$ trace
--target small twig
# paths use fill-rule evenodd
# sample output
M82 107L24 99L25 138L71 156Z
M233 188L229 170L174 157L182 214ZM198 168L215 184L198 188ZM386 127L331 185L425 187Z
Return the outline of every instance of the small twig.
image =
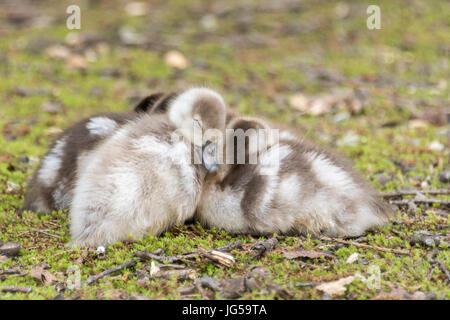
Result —
M52 225L58 228L61 228L61 224L56 223L51 221L45 221L44 224L47 223Z
M17 293L28 293L32 292L32 288L22 287L2 286L4 287L0 287L0 291L4 292Z
M113 273L121 270L127 268L133 267L136 265L136 261L135 260L131 260L131 261L124 263L112 269L104 271L96 275L92 276L89 277L86 281L87 284L89 285L99 280L100 279Z
M214 291L221 291L222 289L222 288L221 284L217 281L208 276L204 276L200 278L197 278L195 281L195 285L200 284L201 287L205 287L209 288Z
M31 228L31 230L35 231L39 233L40 233L53 237L57 238L61 238L61 236L49 233L43 230L38 229L34 228ZM52 230L50 229L45 229L48 230Z
M28 272L22 272L24 273L14 274L10 275L10 277L21 277L25 276L29 274Z
M19 274L21 273L20 269L16 268L11 268L13 269L6 269L0 270L0 275L6 275Z
M133 254L133 256L145 261L148 260L155 260L159 262L166 262L170 264L174 262L181 261L185 259L190 259L198 256L200 254L197 252L193 253L189 253L176 256L164 256L152 254L146 251L138 251Z
M22 248L25 250L31 250L40 248L37 246L33 246L35 247L28 247Z
M186 267L185 265L181 264L158 264L157 267L162 268L168 268L181 269L185 269Z
M176 270L167 270L161 271L161 270L152 275L153 278L162 278L168 280L175 278L179 281L190 280L194 280L196 275L195 270L191 269L184 269L180 270L174 269Z
M28 272L21 272L20 269L16 268L11 268L13 269L6 269L0 270L0 276L4 276L8 275L10 278L13 277L22 277L28 275Z
M133 256L145 261L148 260L155 260L159 262L166 262L170 264L179 261L186 259L191 259L197 257L202 253L198 252L185 253L180 255L174 256L164 256L146 251L138 251L133 254ZM214 249L207 250L208 253L210 253L214 250L224 252L228 252L242 247L242 241L238 240L225 246Z
M323 236L319 239L326 241L332 241L348 245L355 245L353 246L369 249L373 249L375 250L387 252L401 254L410 254L409 250L405 249L394 249L376 246L369 245L367 244L359 243L352 241L347 241L339 239L326 237L327 236Z
M241 249L242 247L242 242L239 240L238 240L234 242L222 247L220 247L214 250L225 252L229 252L236 249Z
M312 270L318 268L318 267L312 264L306 263L300 260L296 260L297 263L302 267L308 268L308 269Z
M317 285L315 282L305 282L303 283L298 283L294 285L294 287L299 288L309 287L313 287Z
M211 250L207 251L201 247L199 247L199 251L201 255L213 261L226 266L228 267L232 267L233 266L235 261L233 256L229 254L225 253L215 250Z
M411 195L416 195L419 193L423 194L436 195L446 195L450 194L450 189L439 189L435 190L404 190L384 193L380 193L383 198L393 198Z
M203 288L200 282L194 281L194 285L196 289L200 292L200 294L203 300L210 300L207 297L207 296L204 289Z
M388 201L392 204L397 205L408 205L409 203L413 203L432 204L440 204L446 206L450 206L450 200L436 199L404 199L400 200L392 200Z
M445 274L447 279L446 278L446 283L449 283L450 281L450 273L448 269L446 267L444 263L440 260L436 260L436 261L439 266L439 267L444 274Z

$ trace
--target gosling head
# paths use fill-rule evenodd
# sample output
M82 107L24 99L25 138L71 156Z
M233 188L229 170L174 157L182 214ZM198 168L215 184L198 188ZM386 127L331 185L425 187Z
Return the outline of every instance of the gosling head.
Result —
M227 123L226 147L227 157L227 163L234 164L253 164L249 159L252 156L257 156L267 148L278 141L277 130L272 129L269 124L262 120L257 118L240 116L236 116Z
M220 149L219 145L223 144L223 139L226 121L226 106L224 101L220 94L208 88L193 88L185 91L174 98L170 104L168 110L168 116L170 120L177 128L177 132L194 145L196 152L201 155L202 163L208 172L217 172L219 168L218 154L217 153Z

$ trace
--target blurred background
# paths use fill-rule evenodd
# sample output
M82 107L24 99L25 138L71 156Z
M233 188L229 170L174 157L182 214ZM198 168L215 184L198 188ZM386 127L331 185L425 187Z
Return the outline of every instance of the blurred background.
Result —
M292 125L304 136L318 143L337 148L355 161L358 168L381 190L448 187L450 72L450 1L308 1L304 0L256 1L46 1L2 0L0 10L0 160L3 181L12 180L19 184L31 174L28 163L42 155L55 135L71 123L96 112L129 110L141 97L158 90L169 91L195 85L208 85L222 93L232 109L244 114L260 116ZM380 7L380 29L369 30L367 26L369 4ZM71 4L80 7L80 29L69 30L67 24L73 13L66 10ZM11 165L22 169L10 171Z
M240 0L64 1L0 0L0 241L15 241L21 244L20 255L10 259L0 255L0 268L14 268L19 274L0 273L0 286L21 286L33 288L31 293L0 293L0 299L80 299L169 298L214 299L216 292L208 291L189 294L190 283L146 278L153 266L139 262L135 273L129 270L77 292L60 293L62 282L51 286L43 285L41 273L34 272L36 267L62 279L69 277L69 266L80 265L83 279L131 259L134 251L145 250L173 255L197 251L198 247L219 248L239 238L247 249L236 252L237 268L222 268L199 259L186 265L219 281L239 277L236 286L257 265L267 268L277 286L239 294L244 299L330 299L330 295L316 289L315 284L327 283L351 275L369 277L372 265L381 270L381 290L372 289L357 279L339 299L449 299L450 240L448 196L450 176L449 156L450 144L450 1L388 0L352 1L296 0ZM16 213L22 204L27 182L53 139L69 125L83 118L100 112L129 110L143 97L156 91L172 91L195 85L207 85L219 91L232 109L243 114L263 117L292 127L302 136L319 144L333 148L351 158L364 177L380 191L417 190L416 200L401 200L395 221L354 241L362 242L359 247L304 237L279 237L278 248L255 258L248 249L257 240L248 235L234 236L218 230L203 230L199 224L176 226L158 238L149 236L138 243L124 242L108 248L105 259L98 258L94 250L68 250L69 231L66 212L43 216L29 213L20 218ZM290 260L284 254L298 249L319 259ZM376 22L375 11L366 12L371 4L379 7L381 29L368 29ZM67 28L76 25L77 7L80 14L80 29ZM410 250L410 254L393 254L390 249ZM385 250L363 249L373 245ZM427 205L419 203L423 199L431 201Z

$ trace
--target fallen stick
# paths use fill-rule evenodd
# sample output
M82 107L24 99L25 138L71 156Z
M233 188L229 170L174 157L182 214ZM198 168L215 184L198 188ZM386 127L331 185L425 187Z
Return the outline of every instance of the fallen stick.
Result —
M413 203L432 204L440 204L446 206L450 206L450 200L436 199L403 199L401 200L390 200L389 203L396 205L408 205L409 203Z
M22 272L24 273L14 274L10 275L11 278L16 277L21 277L25 276L29 274L28 272Z
M384 193L380 193L383 198L392 198L405 196L412 195L416 195L419 193L423 194L436 195L446 195L450 194L450 189L438 189L434 190L411 190L397 191Z
M232 267L234 265L235 261L233 256L229 254L219 251L215 250L211 250L207 251L199 246L199 251L201 255L213 261L226 266L228 267Z
M35 228L31 228L31 230L32 230L39 233L49 236L57 238L62 238L61 236L53 234L47 232L45 231L50 229L43 230Z
M21 272L19 268L14 268L10 269L4 269L0 270L0 275L5 275L20 274Z
M191 269L184 269L182 270L167 270L161 271L161 270L152 275L152 278L162 278L168 280L174 278L179 281L190 280L194 280L196 275L195 270Z
M238 240L234 242L222 247L220 247L214 250L225 252L229 252L236 249L241 249L242 247L242 242L239 240Z
M193 253L189 253L176 256L163 256L152 254L146 251L138 251L133 254L133 256L145 261L146 260L155 260L159 262L166 262L170 264L174 262L181 261L185 259L190 259L198 256L200 254L197 252Z
M2 287L0 287L0 291L4 292L15 293L28 293L32 292L32 288L22 287L4 286Z
M217 281L208 276L204 276L200 278L197 278L195 281L195 286L200 285L201 288L205 287L209 288L214 291L221 291L222 289L222 288L221 284Z
M200 255L200 252L195 252L187 253L175 256L164 256L146 251L138 251L133 254L133 256L139 258L143 260L155 260L159 262L166 262L169 264L186 259L191 259L196 257ZM225 246L214 249L207 250L208 254L215 250L223 252L228 252L242 247L242 241L238 240Z
M135 260L131 260L131 261L124 263L112 269L104 271L96 275L92 276L89 277L86 281L87 284L89 285L99 280L100 279L113 273L121 270L127 268L133 267L136 265L136 261Z
M181 264L158 264L157 267L160 268L168 268L181 269L185 269L186 267L185 265Z
M450 273L448 269L446 267L444 263L440 260L436 260L436 261L439 266L439 267L444 274L445 274L447 279L446 278L446 283L449 283L450 281Z
M337 242L342 244L351 245L355 245L353 246L369 249L373 249L375 250L387 252L401 254L410 254L409 250L405 249L394 249L370 245L356 242L352 241L347 241L339 239L326 237L327 236L321 236L320 239L326 241L330 241Z
M294 284L294 287L296 288L313 287L314 287L318 284L314 282L302 282L304 283L300 283Z
M305 267L311 270L312 270L317 268L318 267L312 264L306 263L300 260L296 260L296 261L301 267Z

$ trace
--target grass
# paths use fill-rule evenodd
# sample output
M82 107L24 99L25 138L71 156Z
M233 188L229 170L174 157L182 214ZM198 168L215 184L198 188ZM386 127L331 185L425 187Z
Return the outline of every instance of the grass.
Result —
M334 147L352 159L359 170L381 191L404 189L441 189L449 187L438 180L438 173L449 168L448 126L438 126L428 123L419 128L411 127L411 118L428 110L435 111L450 104L449 48L444 46L450 37L450 5L447 1L423 2L377 1L382 13L382 30L368 30L365 25L367 3L356 1L341 2L339 11L335 2L318 1L290 2L279 8L265 1L188 2L176 0L151 2L148 14L142 17L128 16L123 9L123 1L102 1L88 7L82 2L82 30L69 32L65 25L65 1L42 1L36 9L38 14L54 18L51 25L40 27L33 25L17 26L0 16L0 203L0 240L21 242L20 256L0 263L0 270L16 267L27 273L40 264L47 266L49 271L64 281L69 267L78 265L83 279L132 259L134 251L162 249L168 255L218 247L239 239L245 244L257 241L253 237L231 235L219 230L205 230L197 224L176 227L159 237L148 236L134 243L124 242L108 247L104 258L97 258L94 248L69 249L65 245L69 239L67 212L54 212L51 216L27 213L21 219L16 213L23 201L25 186L38 162L22 162L21 157L38 158L44 154L55 132L84 117L101 111L123 111L131 108L134 91L171 90L194 84L206 84L219 90L233 109L245 114L261 116L296 126L306 137L318 143ZM345 294L332 298L371 299L400 287L410 293L421 291L439 299L450 299L450 292L444 273L434 261L440 260L450 270L450 254L446 243L431 247L410 244L408 237L420 230L429 230L448 239L449 212L445 208L418 206L417 210L401 209L393 223L364 236L363 243L390 248L410 249L410 255L401 255L334 243L308 237L282 237L276 250L259 259L253 257L248 250L235 250L236 265L231 268L221 267L199 258L189 263L199 276L208 275L218 280L243 276L251 265L263 266L271 270L273 281L292 292L294 299L321 299L323 294L313 287L295 287L299 283L328 281L335 278L358 274L369 278L369 266L379 266L381 283L380 289L371 289L359 279L348 285ZM134 270L126 269L93 285L62 293L66 298L77 296L83 299L113 299L139 295L160 299L180 299L177 288L193 281L151 279L142 283ZM348 112L340 109L315 117L301 114L289 105L289 97L298 92L309 94L325 94L332 88L357 88L367 90L370 97L362 112L336 122L336 114ZM93 46L70 47L72 51L87 55L91 49L97 56L84 70L69 69L64 61L50 59L45 50L52 43L65 44L68 33L93 34L101 39ZM0 276L0 286L21 286L34 288L31 293L0 293L0 299L52 299L59 294L55 285L46 287L29 276L15 277ZM296 247L312 250L331 250L337 257L332 260L321 258L305 260L312 268L284 258L282 252ZM125 46L117 36L117 30L126 25L151 40L151 45ZM164 53L173 49L183 52L190 64L185 70L176 70L164 64ZM262 290L242 294L244 299L273 299L275 294ZM55 114L42 111L41 104L51 100L59 101L63 107ZM201 23L207 12L216 15L216 27L210 30ZM351 132L360 136L357 145L343 145L338 142ZM319 70L327 70L339 76L339 81L316 75ZM8 181L18 184L21 188L12 194L6 192ZM443 150L433 151L428 148L435 140L445 146ZM148 273L149 263L138 262L135 269ZM350 265L345 261L356 251L360 258ZM119 70L118 76L104 75L107 69ZM25 95L16 94L18 89L34 91ZM189 298L202 299L198 291ZM387 182L381 183L380 174L388 177ZM347 12L344 18L335 12ZM46 230L51 236L35 230Z

